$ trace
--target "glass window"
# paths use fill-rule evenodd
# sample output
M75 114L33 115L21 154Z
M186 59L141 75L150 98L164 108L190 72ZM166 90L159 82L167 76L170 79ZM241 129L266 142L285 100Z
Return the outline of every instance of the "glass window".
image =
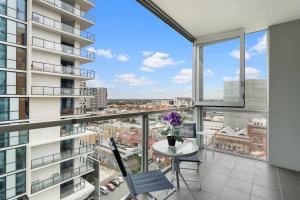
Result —
M26 166L26 147L19 147L21 148L17 148L16 151L16 162L17 160L16 166L17 170L20 170L25 168Z
M21 48L17 48L17 58L16 56L17 64L16 62L17 66L17 69L22 70L26 70L26 49Z
M9 111L10 116L10 120L18 120L19 118L19 98L10 98L10 113Z
M6 0L0 0L0 14L6 15Z
M26 4L26 0L17 0L17 5L18 15L18 19L25 21L26 19L26 6L27 8Z
M7 46L6 51L7 49L7 55L6 53L7 59L7 68L16 69L16 47L11 46Z
M0 44L0 68L6 68L6 45Z
M7 88L6 86L7 90L7 94L16 94L16 73L14 72L8 72L6 73L7 79L6 77L7 84L6 82Z
M26 25L21 23L17 23L17 44L22 45L26 45Z
M5 168L6 168L5 164L6 166L5 151L0 151L0 174L4 174L6 170Z
M6 41L6 32L7 28L6 30L7 24L6 19L1 17L0 18L0 34L1 32L0 36L0 40L2 41Z
M0 98L0 121L7 121L9 118L9 98Z
M17 22L10 20L8 20L7 23L7 42L11 43L16 44L17 40L16 33L16 26Z
M0 94L6 94L6 75L5 71L0 71Z
M19 195L26 192L26 176L25 172L19 172L21 173L17 173L16 178L17 185L16 186L16 195Z
M29 114L28 103L28 98L20 98L19 101L19 119L21 120L28 119Z
M16 87L17 93L19 95L25 95L26 93L26 74L24 73L17 73L16 80L16 85L17 89Z
M7 147L9 146L9 139L8 141L9 137L9 133L7 132L0 134L0 148ZM1 164L1 160L0 162ZM1 168L0 170L1 172Z

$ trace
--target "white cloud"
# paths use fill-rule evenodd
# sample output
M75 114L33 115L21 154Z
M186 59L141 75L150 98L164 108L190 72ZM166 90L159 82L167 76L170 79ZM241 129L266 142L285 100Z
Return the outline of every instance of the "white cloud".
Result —
M183 61L174 61L174 59L170 57L170 55L166 53L158 52L153 53L149 52L143 52L143 54L146 58L143 61L143 65L149 68L161 68L172 65L177 65L181 63L183 63Z
M96 49L92 47L88 48L87 50L95 53L96 55L103 56L103 57L111 59L111 58L115 57L115 56L110 49Z
M224 78L223 76L223 81L235 81L239 80L239 77L237 76L234 77L226 76Z
M232 50L234 51L230 52L230 55L235 58L238 59L240 59L240 50ZM245 51L245 59L248 60L251 56L249 52L247 51Z
M155 82L151 80L146 78L147 77L139 77L132 73L127 74L117 75L116 74L116 79L115 77L114 82L125 84L129 86L140 86L149 85L153 85Z
M251 67L246 67L245 70L245 78L248 79L257 79L259 77L260 73L260 71L255 68Z
M148 67L141 67L139 68L141 71L148 72L154 72L156 71Z
M129 56L127 55L121 54L117 54L113 53L111 49L96 49L93 47L91 47L86 50L93 52L97 55L108 59L116 58L118 60L122 62L128 62L129 60Z
M211 69L208 69L204 70L204 76L209 77L210 77L214 75L214 71Z
M154 53L149 51L148 51L144 51L142 52L143 56L149 56Z
M121 55L118 55L117 59L122 62L128 62L129 60L129 56L120 54Z
M251 52L253 52L253 54L261 54L265 52L267 47L267 34L265 33L260 39L259 37L257 44L256 44L252 47L250 49Z
M191 81L192 81L192 69L181 69L181 70L178 75L177 75L173 77L173 81L176 83L187 83Z

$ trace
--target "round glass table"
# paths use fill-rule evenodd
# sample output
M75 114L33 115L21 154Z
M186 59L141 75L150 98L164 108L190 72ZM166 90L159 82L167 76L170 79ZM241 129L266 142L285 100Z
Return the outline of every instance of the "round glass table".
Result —
M167 156L172 157L172 168L173 176L176 175L177 185L177 189L179 189L179 176L184 183L191 194L195 200L196 200L196 198L180 171L178 158L181 157L186 157L194 155L198 153L199 148L194 139L185 139L183 143L181 142L176 141L176 143L174 147L170 147L167 140L166 139L164 140L158 141L154 143L152 147L153 151L163 156ZM172 181L175 178L173 177Z

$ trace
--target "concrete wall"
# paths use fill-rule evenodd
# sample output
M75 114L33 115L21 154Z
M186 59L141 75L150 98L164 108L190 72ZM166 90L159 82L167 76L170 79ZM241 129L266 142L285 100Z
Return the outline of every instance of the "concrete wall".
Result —
M269 30L269 63L270 67L269 82L269 148L269 159L271 164L285 168L296 170L300 171L300 161L299 157L300 147L300 125L299 121L300 107L299 103L300 95L300 20L290 22L271 26Z

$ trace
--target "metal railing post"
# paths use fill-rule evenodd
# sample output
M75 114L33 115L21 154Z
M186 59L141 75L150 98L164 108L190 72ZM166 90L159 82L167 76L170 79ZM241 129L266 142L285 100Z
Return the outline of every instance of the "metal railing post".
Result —
M148 115L143 115L142 124L143 135L142 138L142 156L141 161L142 172L147 172L148 170L148 153L149 135L149 119Z

